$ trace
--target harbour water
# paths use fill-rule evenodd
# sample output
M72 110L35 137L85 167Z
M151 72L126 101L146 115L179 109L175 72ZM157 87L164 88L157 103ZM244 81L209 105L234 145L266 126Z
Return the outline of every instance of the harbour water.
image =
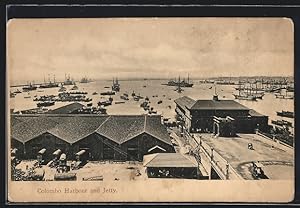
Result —
M112 96L114 100L112 105L107 107L107 114L121 114L125 115L140 114L145 114L146 112L139 105L145 100L140 98L140 101L134 101L131 95L133 91L137 95L145 97L147 96L150 100L150 105L159 114L166 118L174 119L175 115L175 105L174 100L183 96L188 96L196 100L199 99L212 99L215 89L213 84L201 84L196 80L193 81L194 85L192 88L182 88L185 90L180 93L175 91L175 87L163 85L161 84L169 82L166 80L152 80L123 80L119 81L121 87L120 92ZM269 124L272 120L283 119L283 118L277 116L276 111L290 111L294 112L294 99L277 99L273 93L266 93L262 100L258 99L257 101L237 100L236 101L262 114L269 116ZM58 95L59 88L49 88L47 89L39 89L35 91L25 92L16 95L15 98L10 98L10 109L14 109L16 111L36 108L37 102L33 101L34 96L51 95ZM101 100L106 100L110 97L100 95L101 92L111 91L112 81L96 81L88 83L77 83L78 91L84 91L88 92L87 97L92 98L93 106L97 106L97 103ZM216 85L216 89L219 99L234 99L233 93L237 93L234 88L234 85ZM123 93L127 93L129 96L129 100L121 104L115 104L116 101L125 101L120 98ZM54 106L48 107L50 109L57 108L69 104L69 102L56 102ZM286 120L292 122L294 127L294 119L284 118ZM68 92L73 87L70 85L66 87ZM13 92L22 87L16 88L9 89ZM93 91L98 93L96 95L92 95ZM162 103L158 105L158 101L162 101ZM88 104L83 102L84 105Z

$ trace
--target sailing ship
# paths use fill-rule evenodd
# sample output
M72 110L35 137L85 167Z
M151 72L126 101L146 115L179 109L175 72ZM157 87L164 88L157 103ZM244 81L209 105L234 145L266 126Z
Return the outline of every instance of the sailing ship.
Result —
M180 78L177 82L176 78L173 80L169 80L167 84L163 84L161 85L174 86L179 86L180 84L180 87L193 87L193 83L190 83L189 76L189 74L186 82L184 78L181 82Z
M50 74L49 76L49 81L47 84L45 81L45 76L44 79L44 83L39 86L39 88L52 88L59 87L59 85L60 84L56 83L55 79L55 75L54 74L53 81L52 83L50 79Z
M256 101L257 97L252 94L251 91L251 87L249 88L245 88L245 89L241 87L241 83L239 80L239 91L238 89L239 93L237 94L233 94L235 98L236 99L243 100ZM261 97L263 96L262 94ZM249 91L250 89L250 93Z
M62 83L65 85L72 85L76 83L72 80L71 80L70 75L70 73L67 77L65 73L65 81Z
M223 79L216 80L216 84L221 85L235 85L235 82L231 81L231 77L230 76L229 80Z
M21 93L23 92L18 89L14 92L16 94Z
M120 84L118 83L118 79L117 77L115 81L113 78L113 81L112 90L118 92L120 91Z
M282 90L281 89L279 94L275 94L275 97L279 99L294 99L294 96L293 95L289 95L287 90L285 90L285 94L282 94Z
M22 88L22 89L24 92L36 90L37 88L37 86L35 86L31 83L29 83L29 85Z
M92 81L90 78L89 80L86 76L82 78L80 82L81 83L88 83Z
M181 87L180 75L179 77L178 84L176 86L178 87L174 90L177 91L179 93L181 93L183 90Z

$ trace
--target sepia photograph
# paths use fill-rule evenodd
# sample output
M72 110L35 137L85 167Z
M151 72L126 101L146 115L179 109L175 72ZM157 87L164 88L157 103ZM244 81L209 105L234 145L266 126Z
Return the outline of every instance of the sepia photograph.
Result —
M7 107L8 198L12 202L197 202L214 201L237 202L288 202L293 200L295 175L294 146L294 27L290 18L206 18L202 17L184 18L152 18L81 18L75 19L61 18L12 19L7 22Z

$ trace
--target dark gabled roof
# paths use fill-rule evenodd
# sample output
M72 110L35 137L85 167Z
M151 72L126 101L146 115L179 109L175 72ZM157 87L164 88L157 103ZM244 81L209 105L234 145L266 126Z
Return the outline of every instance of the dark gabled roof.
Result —
M165 143L172 145L170 138L170 137L165 126L163 125L161 125L161 117L159 116L146 116L145 122L145 132L162 141Z
M157 154L145 155L144 158L144 164L142 164L146 167L190 167L198 167L197 164L194 163L190 160L179 153L155 153Z
M174 102L182 107L185 107L189 109L194 105L196 101L190 98L191 97L184 96L182 97L181 97L177 99L174 100Z
M218 101L212 100L198 100L196 101L186 96L184 96L175 100L175 103L181 106L181 107L185 107L190 110L250 110L245 106L244 106L233 100L216 100Z
M47 132L47 130L52 128L56 126L59 122L54 119L49 119L49 118L45 116L34 117L23 117L19 116L17 120L18 120L18 122L12 121L15 119L13 115L11 121L12 122L11 129L11 136L17 140L23 143L24 143L42 134Z
M123 143L138 135L142 133L144 129L144 123L145 117L140 115L138 116L133 116L120 115L116 116L109 116L109 118L101 125L99 127L96 131L98 133L110 139L119 144Z
M265 115L261 114L256 111L252 109L249 110L249 115L257 117L268 117Z
M47 111L49 112L47 113L54 114L67 114L71 113L76 110L82 109L82 108L86 106L84 105L76 102L69 104L52 110Z
M191 107L191 109L196 110L248 110L250 109L245 106L244 106L233 100L217 100L219 101L211 100L197 100L195 104Z
M48 132L63 140L67 141L67 142L72 144L89 135L95 132L95 131L107 118L107 116L89 117L91 116L74 116L72 117L62 117L60 121L55 127L48 130Z
M131 116L121 115L102 116L87 114L89 115L79 114L44 114L40 115L34 114L29 115L15 115L11 116L11 137L24 143L42 134L47 132L71 144L80 140L93 133L97 133L119 144L123 143L134 138L139 134L146 133L166 143L171 145L171 142L165 126L162 125L160 116L137 115L137 116L129 115Z

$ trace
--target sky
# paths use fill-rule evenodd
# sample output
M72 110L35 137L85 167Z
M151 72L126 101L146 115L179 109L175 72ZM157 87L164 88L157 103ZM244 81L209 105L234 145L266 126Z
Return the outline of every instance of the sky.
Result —
M9 75L11 83L22 83L30 81L40 82L50 74L51 78L55 75L57 80L63 80L66 73L75 79L80 79L84 76L94 79L112 79L112 77L127 78L172 78L189 74L191 78L202 78L214 76L257 76L261 75L268 76L292 76L294 68L293 24L288 18L99 18L97 19L14 19L9 21L7 25L7 58Z

